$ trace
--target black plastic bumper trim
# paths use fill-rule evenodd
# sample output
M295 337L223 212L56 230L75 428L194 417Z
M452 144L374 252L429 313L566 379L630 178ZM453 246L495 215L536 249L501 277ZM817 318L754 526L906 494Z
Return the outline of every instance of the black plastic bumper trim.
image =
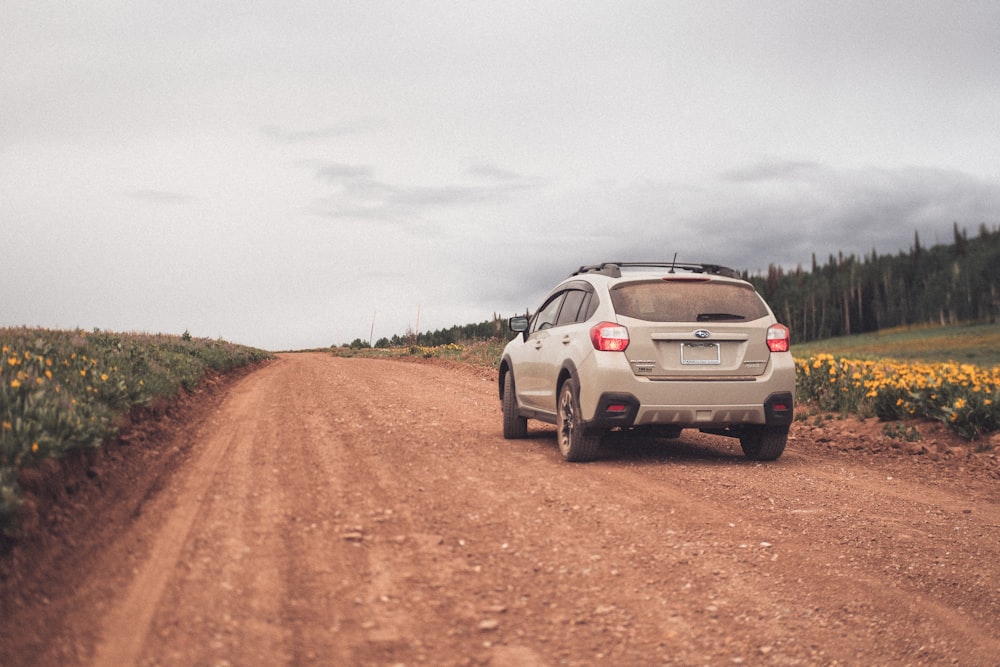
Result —
M769 425L778 425L782 426L791 424L794 416L794 398L791 392L781 392L770 395L764 403L765 419L765 423Z
M637 398L630 394L624 393L606 393L600 395L593 419L585 426L590 429L605 429L617 427L627 428L632 426L636 418L640 404ZM624 406L622 410L608 410L612 406Z

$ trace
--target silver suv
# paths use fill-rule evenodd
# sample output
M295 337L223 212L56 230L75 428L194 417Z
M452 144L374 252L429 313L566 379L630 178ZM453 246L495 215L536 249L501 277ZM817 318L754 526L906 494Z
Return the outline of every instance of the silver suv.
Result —
M738 437L745 456L754 460L775 460L783 453L793 415L795 375L788 328L779 323L761 296L732 269L710 264L614 262L582 267L552 290L534 315L509 318L510 329L520 334L506 345L498 371L504 438L525 438L529 418L556 425L560 452L567 461L593 460L604 433L613 430L644 430L657 437L677 438L685 427L708 433Z

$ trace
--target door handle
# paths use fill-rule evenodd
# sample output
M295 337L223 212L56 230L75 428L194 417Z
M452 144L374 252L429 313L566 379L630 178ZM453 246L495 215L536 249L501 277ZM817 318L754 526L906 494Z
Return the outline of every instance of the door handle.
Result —
M571 336L567 334L561 339L561 341L564 345L568 345L571 341Z

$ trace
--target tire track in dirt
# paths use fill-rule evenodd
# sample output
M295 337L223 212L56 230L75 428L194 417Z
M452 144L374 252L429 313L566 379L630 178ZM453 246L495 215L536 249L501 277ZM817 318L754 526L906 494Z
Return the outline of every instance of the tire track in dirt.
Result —
M166 522L156 535L150 554L132 581L121 602L105 616L105 625L119 630L104 639L97 647L94 663L100 665L120 665L135 664L148 634L151 621L201 508L200 502L208 493L217 475L222 461L233 442L247 435L238 430L232 433L225 432L206 440L195 463L188 468L189 473L183 481L178 496L183 501L171 510ZM238 411L246 410L247 394L238 390L234 392L233 404Z

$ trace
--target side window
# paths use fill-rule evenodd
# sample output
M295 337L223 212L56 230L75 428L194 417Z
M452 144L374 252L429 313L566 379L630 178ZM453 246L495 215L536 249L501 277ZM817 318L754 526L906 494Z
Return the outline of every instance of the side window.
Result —
M565 293L560 293L542 306L536 314L532 322L531 333L549 328L555 325L560 305L562 304Z
M579 313L577 321L582 322L590 319L596 312L598 305L598 299L595 293L591 292L587 292Z
M581 290L570 290L566 294L561 311L560 311L556 325L563 325L570 324L581 321L580 315L581 306L585 300L587 293Z

